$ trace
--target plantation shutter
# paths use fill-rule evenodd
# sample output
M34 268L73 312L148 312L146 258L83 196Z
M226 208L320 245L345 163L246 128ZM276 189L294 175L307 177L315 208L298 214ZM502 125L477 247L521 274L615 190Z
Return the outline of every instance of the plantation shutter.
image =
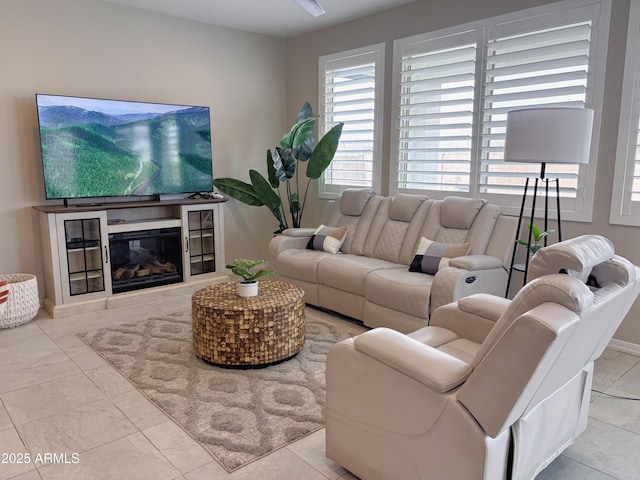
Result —
M622 96L616 164L614 178L610 222L616 224L640 226L640 48L640 3L632 2L630 6Z
M344 123L341 137L335 157L321 179L321 195L334 196L347 187L369 187L380 190L381 167L380 136L379 130L381 126L381 77L383 69L381 65L385 45L380 45L320 58L320 102L323 107L321 130L324 134L340 121Z
M400 62L397 185L398 189L417 190L469 191L470 187L473 140L474 99L478 43L476 39L476 34L472 32L448 37L409 43L399 47Z
M634 202L640 202L640 122L638 122L635 137L635 152L634 165L632 177L631 196L631 200Z
M482 116L479 187L480 194L508 194L521 195L526 177L537 177L540 172L541 165L503 162L504 138L507 112L512 109L542 106L584 107L589 97L592 80L591 71L591 42L592 32L591 9L583 8L555 14L489 27L484 74L484 92ZM579 165L547 164L547 176L560 178L561 197L576 198L581 185L579 179Z

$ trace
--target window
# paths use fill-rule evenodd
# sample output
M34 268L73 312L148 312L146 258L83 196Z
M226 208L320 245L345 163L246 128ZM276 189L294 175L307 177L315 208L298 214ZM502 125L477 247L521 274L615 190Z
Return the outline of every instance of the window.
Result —
M381 183L381 143L383 74L384 70L384 43L370 47L320 57L320 99L321 111L319 131L326 132L337 123L344 122L342 136L334 159L320 180L319 193L322 198L334 198L347 187L370 187L380 193Z
M396 142L392 147L392 157L397 159L396 170L392 168L391 191L424 191L432 197L458 193L483 197L497 204L514 207L520 203L526 176L539 176L540 166L503 162L503 153L506 118L508 110L533 106L589 106L596 109L598 119L602 92L610 2L591 3L568 1L487 20L470 25L396 41L394 47L394 110L398 115ZM573 212L564 218L589 220L594 189L599 119L594 128L590 165L548 165L547 175L561 178L563 208Z
M616 224L640 226L640 51L637 47L640 43L640 4L636 2L631 2L630 10L622 94L622 99L618 138L612 204L609 223Z
M451 38L428 40L407 45L402 52L401 85L399 117L398 170L398 188L405 190L425 190L470 191L470 170L472 154L474 99L476 82L477 34L473 32Z

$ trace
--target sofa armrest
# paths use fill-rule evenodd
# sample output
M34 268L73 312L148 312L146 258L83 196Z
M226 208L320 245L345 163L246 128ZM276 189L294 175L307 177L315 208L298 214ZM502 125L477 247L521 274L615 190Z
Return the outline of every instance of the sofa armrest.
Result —
M459 257L450 261L450 266L440 269L434 277L431 289L430 305L432 315L438 307L476 293L486 293L498 296L504 295L508 278L507 272L501 265L497 268L487 268L469 269L452 266L451 262L458 259L462 262L465 257ZM474 264L478 266L482 264L495 265L493 256L471 256L470 265Z
M308 238L312 236L316 229L314 228L289 228L282 231L281 235L289 237L304 237Z
M489 269L502 268L502 263L499 258L487 255L468 255L454 258L449 261L450 266L472 271Z
M461 385L472 372L471 367L464 362L441 351L421 343L399 332L383 327L366 332L356 337L354 341L355 349L410 377L438 393L445 393Z
M459 310L491 321L496 322L498 319L507 308L511 302L509 299L481 293L465 297L458 300L458 306Z
M461 298L454 302L438 307L432 314L428 328L440 327L455 333L457 336L471 340L477 343L482 343L493 328L498 319L510 304L510 300L488 294L480 293ZM420 341L420 332L425 329L420 329L410 335Z
M277 257L282 251L292 249L305 249L310 237L302 236L294 236L278 235L271 239L268 246L269 250L269 261L271 266L277 269Z

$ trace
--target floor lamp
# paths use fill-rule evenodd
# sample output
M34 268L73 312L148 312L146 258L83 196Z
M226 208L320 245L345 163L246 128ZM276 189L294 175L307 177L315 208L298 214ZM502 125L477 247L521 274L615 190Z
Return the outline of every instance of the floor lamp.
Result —
M548 178L545 171L547 163L564 164L588 164L594 112L592 109L567 107L546 107L514 110L509 111L507 115L504 156L504 161L541 164L540 177L534 180L530 225L534 224L538 187L544 184L544 231L548 231L549 197L549 183L555 184L558 241L562 241L560 196L559 178ZM519 237L531 177L527 177L518 220L517 234ZM529 228L526 259L524 265L524 284L527 280L530 248L532 243L533 228ZM515 243L513 250L506 294L508 296L517 248ZM545 247L547 241L545 236Z

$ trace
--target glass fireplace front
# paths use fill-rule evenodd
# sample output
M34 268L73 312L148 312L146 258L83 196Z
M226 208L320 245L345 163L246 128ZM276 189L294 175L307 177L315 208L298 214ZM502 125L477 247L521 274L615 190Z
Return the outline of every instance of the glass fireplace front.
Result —
M130 232L109 233L109 242L113 293L118 293L174 283L182 282L183 278L182 252L181 245L181 228L167 228Z

